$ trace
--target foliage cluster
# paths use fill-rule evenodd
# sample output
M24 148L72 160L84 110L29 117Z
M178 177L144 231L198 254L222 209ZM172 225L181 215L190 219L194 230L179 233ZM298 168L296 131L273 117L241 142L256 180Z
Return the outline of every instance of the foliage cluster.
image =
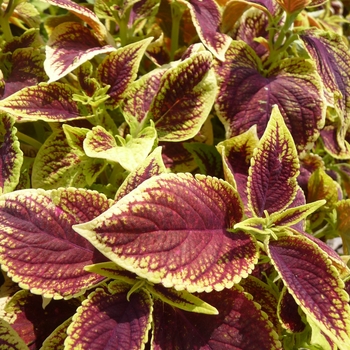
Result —
M350 243L350 61L346 2L317 0L100 0L77 3L69 0L1 0L0 13L1 40L0 65L0 263L5 275L1 291L0 344L9 349L190 349L350 349L349 271ZM342 257L327 245L327 241L336 237L343 239Z

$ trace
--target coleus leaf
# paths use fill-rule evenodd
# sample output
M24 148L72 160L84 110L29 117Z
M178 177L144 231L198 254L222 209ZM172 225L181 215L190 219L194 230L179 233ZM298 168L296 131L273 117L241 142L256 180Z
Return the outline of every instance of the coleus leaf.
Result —
M158 147L145 159L146 160L130 173L119 188L115 196L114 200L117 201L126 195L134 189L143 182L153 176L161 174L166 172L166 169L162 159L161 152L161 147Z
M65 349L90 349L93 343L96 350L109 348L116 349L144 349L144 345L148 340L148 332L151 326L152 312L152 300L148 292L144 288L136 291L130 295L130 301L126 300L130 285L114 281L108 284L108 288L99 288L90 294L87 299L83 301L82 306L78 308L77 313L74 315L72 324L68 327L68 336L65 342Z
M72 321L72 318L69 318L55 329L44 341L40 350L62 350L64 347L64 342L67 336L67 330L69 326Z
M260 306L253 302L252 297L248 294L244 293L238 286L229 290L200 295L204 300L218 309L219 315L215 316L198 314L186 312L175 308L172 308L158 300L154 300L152 348L156 350L165 349L173 350L178 349L188 350L197 348L206 349L226 349L258 350L267 349L265 350L280 349L281 345L275 332L265 313L261 311Z
M207 118L213 105L217 90L216 80L215 75L211 68L212 56L208 51L201 51L196 53L191 57L180 62L174 67L169 69L163 74L158 91L152 102L149 111L148 117L154 121L160 141L174 141L178 142L190 139L196 135Z
M232 40L228 35L221 33L219 29L221 21L221 15L219 7L215 0L207 0L204 2L200 0L176 0L180 3L188 7L194 25L201 41L219 60L224 61L225 57L225 53Z
M106 42L111 45L114 45L114 40L106 28L101 22L94 12L86 7L69 0L44 0L51 4L67 10L69 11L78 17L83 20L83 22L88 24L93 30L98 39L102 42Z
M248 204L255 217L262 217L265 210L270 214L284 210L294 200L298 187L297 182L297 178L299 171L299 164L297 151L292 137L276 105L272 111L270 119L265 132L259 142L258 146L254 152L249 173L247 189L248 193Z
M104 159L113 162L117 162L128 171L132 171L141 165L153 148L157 135L156 129L152 126L146 127L134 138L128 134L126 140L119 136L118 140L121 145L119 147L114 137L101 126L97 126L88 132L84 141L84 150L87 156Z
M271 241L265 246L272 263L275 267L288 290L302 310L319 326L321 330L335 342L340 349L346 349L349 343L350 325L350 311L348 302L349 298L344 289L344 284L340 278L338 273L331 263L327 255L315 244L301 236L280 236L277 241Z
M25 343L20 337L18 334L11 326L8 322L0 318L0 347L4 349L21 350L27 350L29 349Z
M43 83L25 88L11 95L5 99L0 101L0 110L7 112L15 116L17 121L35 121L40 120L48 122L64 122L69 120L84 119L92 115L92 109L88 106L84 106L73 100L73 94L77 92L69 85L57 82L52 83Z
M253 125L257 124L257 133L260 138L267 125L273 105L277 104L293 137L298 149L302 150L318 138L320 129L324 126L325 112L325 106L321 81L312 61L299 58L290 58L282 60L279 65L270 70L267 77L261 74L263 64L254 51L245 43L241 41L233 41L226 53L226 62L218 62L215 68L218 76L219 92L215 105L218 116L225 126L227 138L238 135L249 129Z
M310 55L316 63L317 70L322 80L324 88L324 95L329 106L335 108L337 116L339 120L336 129L336 136L334 140L336 143L336 147L330 147L330 151L339 157L343 157L342 153L345 153L348 159L349 149L345 142L345 134L350 124L350 75L348 69L350 62L350 56L347 47L341 36L334 33L312 29L308 29L298 33L303 41ZM324 144L328 147L328 142Z
M14 53L17 49L33 47L31 48L38 48L42 46L43 42L38 29L32 28L27 30L20 36L16 37L14 37L11 41L4 43L3 49L2 52L10 52Z
M20 176L20 172L23 161L23 153L20 148L20 144L16 135L17 129L14 125L14 120L8 114L0 113L0 137L1 141L0 150L0 193L5 193L13 191L19 183Z
M313 1L311 0L276 0L277 3L284 9L286 13L290 14L294 13L299 12L309 5Z
M125 93L131 84L136 78L140 62L145 52L147 47L152 40L152 38L148 38L120 48L116 51L109 54L98 67L97 74L98 80L104 84L111 85L107 93L111 98L105 104L112 109L116 108L122 100Z
M83 63L91 59L97 55L111 52L117 50L111 45L101 46L98 40L88 28L77 22L64 22L56 27L50 37L46 45L46 59L44 65L45 70L50 79L49 82L57 81L58 80L74 70Z
M336 230L339 236L341 237L343 245L343 250L345 255L350 255L350 238L349 234L350 228L350 219L349 215L350 207L350 199L345 199L347 200L342 200L336 203L335 206L336 214L337 212Z
M305 328L305 324L302 321L301 316L298 311L298 306L293 297L288 291L286 287L283 287L280 296L277 309L278 317L280 320L282 327L287 330L294 333L302 332Z
M6 306L6 311L13 315L10 322L12 326L31 349L40 349L43 342L54 330L73 315L80 303L78 299L72 299L68 301L64 300L51 300L49 304L43 307L43 298L40 296L32 294L25 290L21 290L13 296L11 300Z
M186 290L190 292L220 290L231 287L249 274L257 260L258 253L255 241L251 236L242 232L230 233L226 230L242 219L243 209L237 192L227 183L219 179L197 175L195 179L189 174L160 174L145 181L134 190L114 204L110 210L88 223L74 226L75 230L89 241L107 257L122 267L153 283L161 283L166 287L173 287L177 290ZM141 251L140 246L144 247Z
M31 86L47 80L47 76L43 70L43 64L45 56L36 48L29 47L27 48L16 49L11 58L11 72L6 76L5 83L6 81L4 93L2 96L2 99L18 91L27 86Z
M0 237L1 244L0 261L3 269L7 271L9 276L24 289L30 289L33 293L55 298L68 298L82 293L103 280L101 276L84 271L84 266L96 262L100 262L106 260L91 244L71 230L72 225L90 220L109 208L109 202L104 195L89 190L68 188L52 191L48 191L31 189L18 191L3 195L0 202L0 218L1 224Z

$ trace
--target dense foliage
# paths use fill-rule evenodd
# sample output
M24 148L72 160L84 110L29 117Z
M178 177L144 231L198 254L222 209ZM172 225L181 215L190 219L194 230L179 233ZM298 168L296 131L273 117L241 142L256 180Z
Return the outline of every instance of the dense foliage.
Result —
M347 3L318 0L99 0L77 3L70 0L1 0L0 15L1 38L0 67L0 263L4 275L1 290L0 345L7 349L126 349L245 349L350 349L349 267L350 247L350 59L348 39ZM326 244L337 236L342 242L342 257Z

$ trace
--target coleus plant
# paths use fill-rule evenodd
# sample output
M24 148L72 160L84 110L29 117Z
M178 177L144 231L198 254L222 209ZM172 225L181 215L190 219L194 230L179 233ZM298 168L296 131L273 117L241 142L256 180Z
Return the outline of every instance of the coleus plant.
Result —
M348 136L350 105L350 57L341 24L347 15L335 14L336 5L324 1L162 0L100 0L79 4L68 0L24 1L1 2L0 23L2 34L0 101L1 133L0 261L3 273L0 339L2 347L17 349L344 349L350 348L349 271L349 152ZM341 257L325 243L333 237L341 237L345 254Z

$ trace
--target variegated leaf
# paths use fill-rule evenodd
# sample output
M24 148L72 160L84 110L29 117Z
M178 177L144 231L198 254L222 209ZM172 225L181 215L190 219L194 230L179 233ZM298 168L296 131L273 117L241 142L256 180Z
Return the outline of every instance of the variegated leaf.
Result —
M122 100L127 90L131 84L136 78L140 62L144 54L147 47L152 40L152 38L148 38L120 48L116 51L109 54L99 66L97 72L98 80L104 84L111 86L107 92L110 97L110 99L106 102L107 106L113 109L117 107Z
M350 214L349 216L350 210L350 199L346 199L338 202L335 205L336 212L337 214L336 229L339 236L341 237L343 245L343 250L345 255L350 255Z
M109 202L104 195L89 190L68 188L52 191L37 190L33 189L18 191L3 195L0 202L0 219L1 223L0 238L0 260L2 267L22 288L29 289L34 293L56 298L68 298L82 293L103 280L101 276L84 271L84 266L93 263L106 260L90 243L81 237L72 230L72 225L88 221L99 215L109 208Z
M23 340L7 321L0 319L0 348L4 349L19 350L29 350L29 349Z
M65 300L51 300L49 304L43 307L43 298L40 296L31 294L27 291L21 290L13 296L13 297L6 307L7 313L14 315L11 319L11 324L12 326L31 349L42 349L41 345L48 336L59 326L73 315L80 303L77 299Z
M43 42L38 29L31 28L31 29L26 30L22 35L18 37L14 37L12 41L6 42L4 44L2 52L10 52L14 53L17 49L33 47L31 48L38 48L42 46Z
M21 168L23 161L23 153L20 148L20 144L16 135L17 129L14 125L14 121L9 115L2 113L0 116L0 167L1 170L0 175L0 194L9 192L14 191L19 182Z
M209 52L202 51L179 63L174 67L167 70L162 76L158 92L154 98L150 107L148 117L154 121L160 141L174 141L178 142L190 139L196 135L207 118L213 105L217 90L216 80L215 75L211 68L212 57Z
M277 241L270 241L266 248L272 263L275 267L288 290L302 310L319 326L321 330L335 342L340 349L347 349L350 339L350 308L348 303L349 297L344 289L344 284L335 268L332 265L331 261L325 253L315 244L301 236L280 236Z
M167 172L161 156L161 147L157 147L145 160L145 161L130 173L119 188L115 196L115 201L119 200L130 192L143 182L151 177Z
M64 349L64 342L67 336L67 330L72 321L72 318L69 318L55 329L44 341L40 350L60 350Z
M74 226L75 230L87 239L110 259L122 267L153 283L161 283L166 287L174 287L178 290L186 290L190 292L220 290L231 287L249 274L257 260L258 253L255 241L251 236L242 232L230 233L226 230L242 219L243 209L237 192L226 182L213 178L198 175L195 179L189 174L161 174L145 181L134 190L114 204L110 210L88 223Z
M101 22L95 13L85 6L80 5L70 0L44 0L52 5L65 9L69 11L81 19L91 27L97 37L101 42L105 42L111 45L115 44L114 40L107 30L105 26Z
M109 45L101 46L98 40L88 28L77 22L64 22L56 27L50 37L46 45L46 59L44 65L45 70L50 79L49 82L57 81L58 80L74 70L79 66L99 54L108 53L116 50L113 46Z
M92 292L79 308L73 318L73 322L68 329L68 336L65 342L65 349L69 350L82 349L90 350L92 345L95 350L105 350L106 348L126 350L131 349L143 349L148 339L148 332L151 326L152 312L152 301L148 292L143 289L137 291L131 294L128 302L127 295L130 288L129 285L116 282L111 282L106 289L99 288Z
M238 287L231 288L233 289L199 295L201 298L218 309L219 315L216 316L191 313L170 307L158 300L154 300L152 348L156 350L166 349L170 350L181 349L185 350L200 349L230 349L253 350L270 350L281 349L281 345L270 321L268 321L265 313L261 310L260 306L253 302L252 297L244 292Z
M251 160L251 166L249 170L248 185L248 204L251 211L258 217L263 217L265 209L270 214L284 210L294 200L298 188L297 179L299 168L298 154L291 135L277 106L274 106L270 119L265 132L259 142L258 147L254 150L254 154Z
M228 35L221 33L219 29L221 21L221 15L219 7L215 1L216 0L208 0L204 1L198 0L178 0L178 2L183 4L189 8L193 23L197 31L199 37L201 41L219 60L224 61L225 57L225 53L229 46L232 40Z
M321 81L312 61L299 58L289 58L281 61L278 66L271 70L267 77L261 74L262 64L254 51L245 43L241 41L234 41L226 53L226 61L218 63L216 67L219 84L219 92L215 106L218 115L226 130L226 138L238 135L249 129L253 125L257 125L258 136L261 137L267 125L273 105L277 104L293 137L298 149L302 150L318 138L320 129L324 126L325 116L325 106Z
M38 85L27 87L11 95L5 99L0 101L0 110L7 112L15 116L17 121L35 121L40 120L48 122L65 122L69 120L84 119L92 115L92 109L88 106L84 106L73 100L73 94L77 92L70 85L56 82L50 84L46 83L41 83Z

